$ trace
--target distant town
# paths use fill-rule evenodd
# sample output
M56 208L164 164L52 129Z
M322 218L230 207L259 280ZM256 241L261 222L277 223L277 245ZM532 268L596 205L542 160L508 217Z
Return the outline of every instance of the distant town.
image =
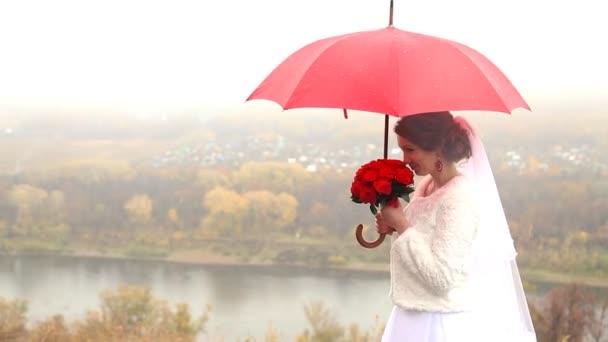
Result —
M292 122L283 118L271 117L254 126L229 117L213 120L200 120L193 116L146 119L116 116L78 116L56 117L52 116L4 119L0 126L0 139L7 142L6 147L30 146L18 158L30 160L36 155L48 155L44 152L27 152L37 146L26 139L63 139L67 141L92 141L86 147L109 146L108 141L120 146L122 141L161 142L165 145L160 148L152 148L135 156L125 150L120 156L138 165L155 168L186 166L237 168L245 162L258 161L274 161L300 164L310 172L325 170L350 171L371 160L384 157L381 137L373 138L364 127L357 127L356 144L343 125L335 126L319 125L314 132L307 130L305 121ZM493 138L485 142L493 168L513 170L519 173L547 173L555 175L585 174L590 175L608 175L608 154L600 152L606 144L603 139L604 125L590 126L585 124L585 131L572 125L568 126L555 122L548 124L536 122L529 127L502 135L489 135ZM401 151L392 144L388 153L389 158L401 159ZM294 127L299 136L295 137L283 132ZM53 155L62 154L62 149L52 151ZM543 128L542 138L534 133ZM341 136L332 140L332 134ZM98 152L92 149L91 156ZM9 146L8 141L17 143ZM8 165L16 163L8 160ZM102 142L95 146L94 141Z
M278 135L271 138L242 137L241 140L228 142L210 141L187 145L180 145L146 161L148 165L155 168L185 164L197 164L203 167L224 167L235 168L246 162L255 161L277 161L302 164L310 173L324 169L351 170L370 160L382 158L384 147L371 143L360 143L348 148L332 149L311 143L304 144L292 142L284 136ZM608 161L596 159L600 152L588 145L572 146L553 145L555 146L545 146L546 150L503 150L499 148L500 153L491 155L492 163L523 173L528 172L550 172L556 174L574 174L580 172L602 174L608 173ZM396 147L389 151L389 158L401 159L401 151Z

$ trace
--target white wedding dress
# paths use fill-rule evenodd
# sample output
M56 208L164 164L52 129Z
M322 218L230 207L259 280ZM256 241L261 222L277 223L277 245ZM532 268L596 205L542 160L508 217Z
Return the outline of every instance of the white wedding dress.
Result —
M441 313L405 310L397 306L394 306L386 325L382 339L382 342L449 342L478 341L474 335L475 329L475 324L472 314L467 312L457 313Z
M474 295L473 310L466 312L448 313L406 310L394 305L385 327L382 342L468 342L472 341L525 342L535 342L536 338L525 295L515 259L516 253L490 166L481 141L467 121L462 117L454 118L468 131L473 155L459 170L475 185L480 211L480 227L473 245L473 271L471 275L471 285Z

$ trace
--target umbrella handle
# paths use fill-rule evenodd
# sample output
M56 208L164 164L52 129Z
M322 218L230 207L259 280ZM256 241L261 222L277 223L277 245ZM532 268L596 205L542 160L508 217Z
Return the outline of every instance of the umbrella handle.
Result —
M366 241L363 236L363 226L364 225L360 224L356 227L356 238L360 245L366 248L375 248L379 246L384 241L386 234L383 233L379 235L378 239L376 241L370 242Z

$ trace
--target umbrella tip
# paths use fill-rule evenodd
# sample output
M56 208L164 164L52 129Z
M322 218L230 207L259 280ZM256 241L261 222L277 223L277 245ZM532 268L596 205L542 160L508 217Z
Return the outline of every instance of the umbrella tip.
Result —
M393 26L393 17L394 5L394 1L392 0L390 0L389 17L389 27Z

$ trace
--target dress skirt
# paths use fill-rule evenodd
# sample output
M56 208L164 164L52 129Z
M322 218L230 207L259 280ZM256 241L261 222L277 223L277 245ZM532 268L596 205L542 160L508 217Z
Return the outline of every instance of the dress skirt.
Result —
M470 312L447 313L405 310L395 305L392 310L383 333L382 342L451 342L476 341L475 327L473 323L473 316Z

